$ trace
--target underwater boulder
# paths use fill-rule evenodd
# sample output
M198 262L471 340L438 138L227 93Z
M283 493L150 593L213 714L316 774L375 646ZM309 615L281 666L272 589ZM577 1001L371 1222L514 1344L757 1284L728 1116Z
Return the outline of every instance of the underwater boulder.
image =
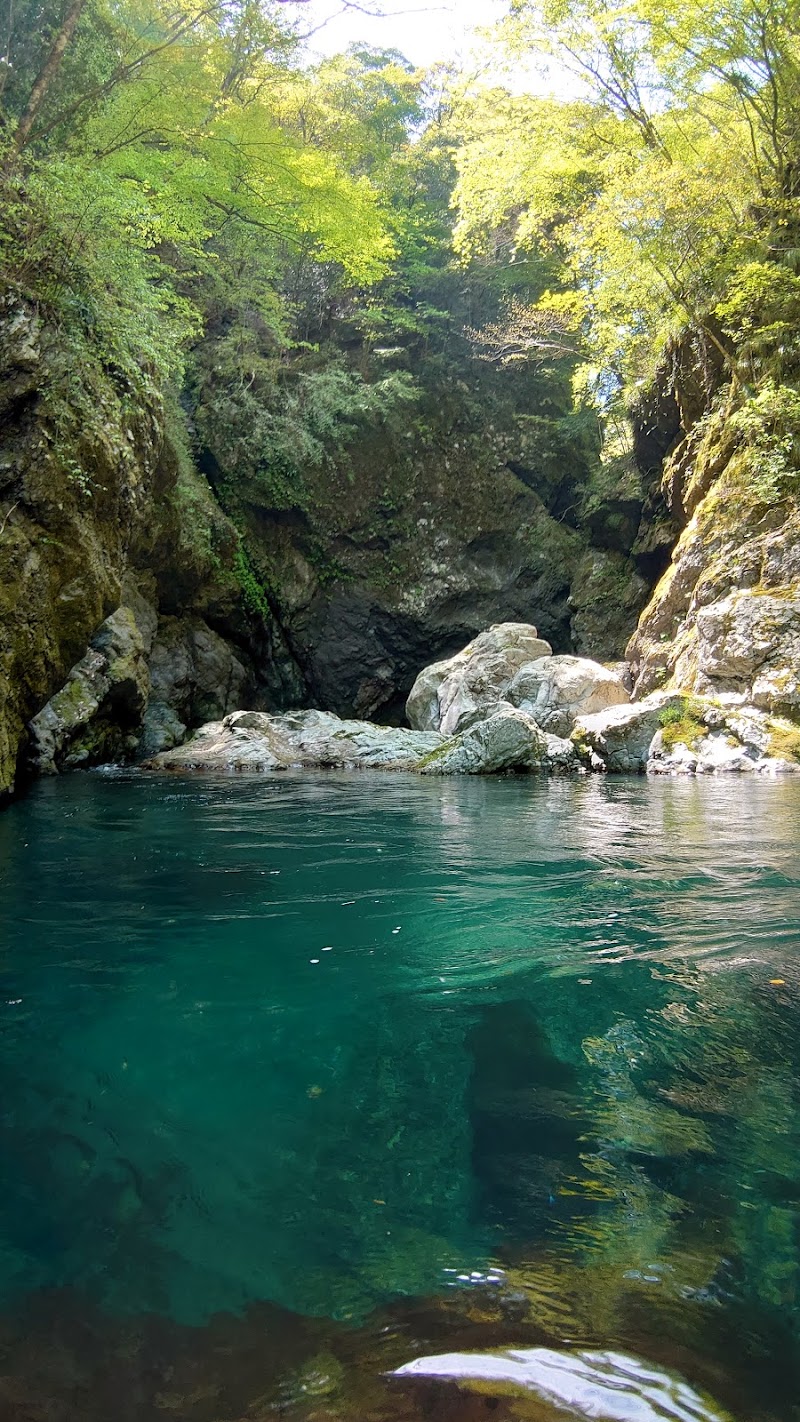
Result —
M679 1376L639 1358L614 1351L588 1350L573 1353L543 1347L480 1353L451 1353L420 1358L400 1367L390 1375L397 1378L454 1380L459 1386L486 1394L496 1391L498 1395L529 1394L538 1401L551 1406L558 1415L601 1422L731 1422L731 1418L709 1398L697 1392Z

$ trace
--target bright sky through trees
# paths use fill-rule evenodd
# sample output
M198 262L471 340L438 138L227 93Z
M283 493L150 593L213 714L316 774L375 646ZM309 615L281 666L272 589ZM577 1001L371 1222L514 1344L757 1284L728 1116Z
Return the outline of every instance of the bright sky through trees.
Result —
M509 13L509 0L388 0L365 0L364 4L345 5L342 0L312 0L296 7L304 30L310 34L309 48L312 55L327 57L344 51L352 44L366 44L376 48L396 49L419 68L455 60L464 73L482 82L501 83L513 92L548 93L560 98L571 98L583 90L582 84L553 58L513 62L489 37L487 32Z
M481 47L471 34L476 26L490 26L508 12L507 0L433 0L428 5L419 0L385 0L381 7L387 12L382 16L372 16L357 8L344 9L336 0L312 0L306 9L309 29L322 26L313 37L312 44L316 51L326 54L340 52L352 43L367 43L373 47L398 49L417 66L425 66L459 57L466 57L473 49Z

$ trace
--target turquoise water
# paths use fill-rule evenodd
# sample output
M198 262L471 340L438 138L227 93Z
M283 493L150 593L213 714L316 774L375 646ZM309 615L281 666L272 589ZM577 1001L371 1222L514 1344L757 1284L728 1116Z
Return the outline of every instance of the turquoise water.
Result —
M800 787L793 783L493 780L433 782L397 775L215 780L90 775L45 782L0 817L0 1316L0 1416L14 1419L340 1417L418 1416L375 1380L423 1350L532 1343L622 1348L675 1367L746 1422L800 1418L800 861Z

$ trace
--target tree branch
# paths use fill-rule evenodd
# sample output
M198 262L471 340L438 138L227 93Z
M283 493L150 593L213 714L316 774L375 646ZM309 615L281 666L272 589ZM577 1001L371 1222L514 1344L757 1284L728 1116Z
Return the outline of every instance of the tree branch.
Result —
M27 104L16 130L14 142L18 153L25 146L26 142L50 87L59 70L64 54L73 36L85 4L85 0L68 0L67 10L59 30L43 66L32 87Z

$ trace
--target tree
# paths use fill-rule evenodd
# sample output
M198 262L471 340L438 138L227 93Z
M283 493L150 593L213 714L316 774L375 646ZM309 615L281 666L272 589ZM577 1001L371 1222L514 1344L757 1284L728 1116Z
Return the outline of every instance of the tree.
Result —
M581 76L585 97L568 102L503 97L477 101L459 163L457 239L463 252L485 249L500 236L512 261L533 248L553 251L561 260L561 280L584 298L590 345L620 387L633 388L651 375L664 345L688 324L702 329L735 377L738 354L715 312L739 266L771 253L791 260L799 242L795 193L798 89L795 0L731 0L720 16L692 3L670 14L649 0L515 0L504 34L516 55L527 50L556 56Z
M66 50L71 41L85 5L85 0L68 0L66 12L44 64L33 85L24 111L21 116L14 135L15 148L20 149L24 147L48 92L59 70Z

